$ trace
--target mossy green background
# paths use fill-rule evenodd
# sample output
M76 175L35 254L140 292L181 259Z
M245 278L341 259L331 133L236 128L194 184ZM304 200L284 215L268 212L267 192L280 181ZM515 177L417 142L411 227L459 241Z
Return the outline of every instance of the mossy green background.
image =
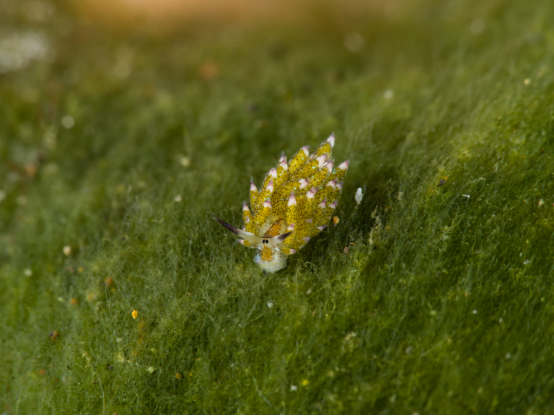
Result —
M32 30L45 34L52 50L46 58L0 76L0 220L0 410L9 413L554 413L554 298L553 294L554 168L554 4L550 1L405 1L393 12L374 11L342 15L333 2L317 6L300 21L251 24L194 23L162 32L140 25L122 31L82 17L68 2L50 3L53 13L38 22L26 14L26 2L3 1L2 34ZM352 160L337 213L341 221L315 238L277 274L264 276L251 259L253 254L210 218L214 215L241 226L241 203L248 198L250 176L258 183L284 150L289 157L302 145L316 146L334 130L336 134L335 158ZM354 31L364 44L353 52L344 46ZM365 190L363 202L357 207L353 197L358 186ZM65 115L74 119L72 128L63 127Z

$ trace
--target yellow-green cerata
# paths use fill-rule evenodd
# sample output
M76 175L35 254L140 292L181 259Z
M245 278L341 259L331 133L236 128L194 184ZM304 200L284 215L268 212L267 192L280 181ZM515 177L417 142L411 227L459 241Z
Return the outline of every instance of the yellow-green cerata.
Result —
M286 155L282 155L276 168L270 169L259 192L251 180L250 193L251 211L245 201L243 205L244 229L239 229L217 218L213 218L227 229L240 237L239 242L247 247L256 249L254 260L265 272L273 273L285 267L287 256L292 255L302 248L310 239L320 233L328 224L336 207L343 187L342 181L346 174L350 162L347 160L335 168L331 154L336 139L333 134L318 147L314 153L310 154L308 146L302 147L287 164Z

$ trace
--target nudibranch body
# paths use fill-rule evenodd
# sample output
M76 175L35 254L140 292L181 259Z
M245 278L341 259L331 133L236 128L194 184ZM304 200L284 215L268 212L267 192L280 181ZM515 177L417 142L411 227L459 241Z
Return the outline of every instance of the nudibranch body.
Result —
M281 156L277 167L270 169L259 191L251 180L250 193L251 211L246 203L243 204L244 229L240 230L217 218L213 218L229 230L240 237L239 242L244 245L258 250L254 260L265 272L273 273L285 267L287 256L294 254L326 227L336 207L343 187L342 181L348 169L349 161L344 162L335 168L331 155L335 140L333 134L319 146L314 153L310 154L308 146L302 147L288 163L285 154Z

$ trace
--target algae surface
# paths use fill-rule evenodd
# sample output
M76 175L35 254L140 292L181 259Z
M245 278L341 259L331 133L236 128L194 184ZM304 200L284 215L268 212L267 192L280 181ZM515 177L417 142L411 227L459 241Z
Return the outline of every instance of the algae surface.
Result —
M291 19L218 20L221 16L164 25L164 20L132 20L120 27L69 2L12 1L0 1L0 300L0 407L6 413L550 413L554 412L553 251L554 211L554 38L552 2L484 1L404 1L385 7L345 10L334 3L310 4ZM214 215L240 225L242 201L247 200L250 175L259 184L282 150L289 156L302 145L316 146L334 130L336 158L352 160L338 208L339 224L324 231L291 259L285 270L265 277L251 259L252 254L210 219ZM365 191L359 207L353 197L358 187Z

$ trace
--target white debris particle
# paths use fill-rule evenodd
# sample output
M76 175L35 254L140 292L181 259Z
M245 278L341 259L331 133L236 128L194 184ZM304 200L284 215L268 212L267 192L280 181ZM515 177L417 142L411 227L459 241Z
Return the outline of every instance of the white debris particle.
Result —
M267 304L268 308L272 308L273 307L273 303L272 302L268 302Z
M2 202L6 197L6 193L2 190L0 190L0 202Z
M544 205L544 200L542 199L540 199L538 203L539 208L540 207Z
M483 21L479 19L475 20L470 24L470 32L474 35L478 35L482 33L484 29L485 26Z
M393 98L394 96L394 91L392 89L388 89L384 92L383 97L388 100L389 100Z
M468 195L462 194L463 197L470 198L470 197L469 193Z
M348 51L352 53L356 53L360 52L363 48L365 42L363 37L360 33L356 32L351 32L346 34L344 38L344 45Z
M47 54L49 47L48 42L44 36L38 33L29 32L27 33L13 33L0 38L0 73L4 73L12 71L17 71L25 68L33 61L43 59Z
M182 199L181 195L178 195L174 198L175 202L181 202L182 200Z
M154 372L154 368L152 367L148 367L147 370L149 373L153 373Z
M477 314L477 310L473 310L472 312L473 314Z
M63 249L63 254L67 256L69 256L71 253L71 246L64 246Z
M355 199L357 204L359 205L361 202L363 198L363 193L361 188L358 188L355 195Z
M70 129L75 125L75 121L74 118L69 115L67 115L62 118L61 122L64 128L65 127L66 129Z
M184 167L186 167L190 166L191 161L189 157L182 157L180 160L180 164Z
M297 386L295 385L291 385L290 390L293 391L297 391Z
M526 86L530 85L531 81L530 78L526 78L523 82L525 86L526 84Z
M32 276L33 273L31 269L28 268L24 270L24 275L28 277Z

